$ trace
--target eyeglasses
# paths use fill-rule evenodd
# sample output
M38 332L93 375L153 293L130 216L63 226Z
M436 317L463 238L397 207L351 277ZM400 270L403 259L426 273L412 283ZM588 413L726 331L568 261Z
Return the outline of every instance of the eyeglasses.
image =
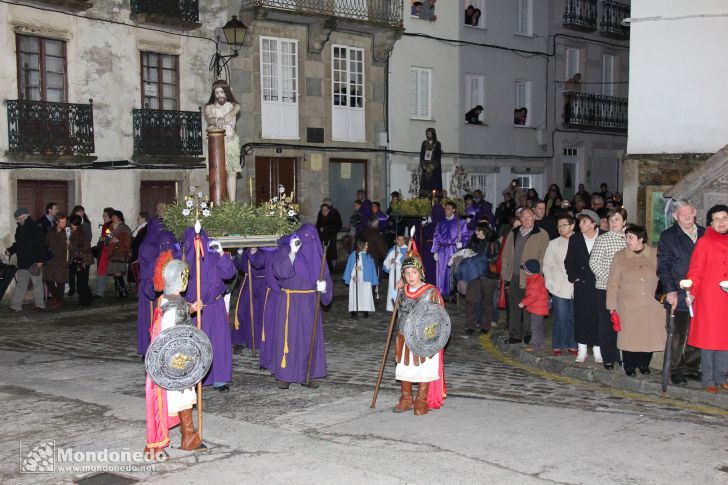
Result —
M713 217L711 223L717 223L728 222L728 217Z
M568 224L560 224L559 223L558 228L564 228L569 227L572 225L567 223Z

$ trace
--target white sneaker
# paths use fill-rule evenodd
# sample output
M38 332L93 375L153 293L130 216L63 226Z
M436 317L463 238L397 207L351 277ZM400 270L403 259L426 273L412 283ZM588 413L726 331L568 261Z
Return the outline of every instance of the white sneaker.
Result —
M583 363L586 360L587 356L587 345L585 344L578 344L578 353L575 362L579 363Z
M594 359L595 363L603 363L603 361L599 346L594 346L593 349Z

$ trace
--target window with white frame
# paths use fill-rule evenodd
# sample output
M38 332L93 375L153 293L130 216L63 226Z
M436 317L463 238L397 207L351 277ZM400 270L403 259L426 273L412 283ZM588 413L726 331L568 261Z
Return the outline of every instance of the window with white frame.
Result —
M614 96L615 91L614 87L615 87L616 78L617 56L605 54L602 57L602 94L606 96Z
M410 117L416 119L431 119L432 115L431 110L431 94L432 70L427 68L411 67L410 71L411 75L411 82Z
M472 27L481 29L485 29L485 0L464 0L464 25L467 27Z
M581 72L580 66L581 50L577 48L567 47L565 51L565 68L564 79L567 80L571 79L574 75Z
M515 14L515 28L514 32L517 34L531 36L532 34L532 0L514 0Z
M290 39L260 37L261 105L261 134L262 138L299 139L298 114L297 41Z
M485 116L485 76L476 74L465 74L465 103L466 123L477 124L484 124ZM479 105L483 110L478 114L474 111Z
M530 117L531 85L531 81L517 80L515 83L515 93L514 116L514 125L519 126L530 126Z
M332 139L344 141L365 141L364 55L364 50L340 45L332 45Z
M530 175L520 175L515 177L514 177L519 187L524 190L527 190L533 187L532 182L532 176Z

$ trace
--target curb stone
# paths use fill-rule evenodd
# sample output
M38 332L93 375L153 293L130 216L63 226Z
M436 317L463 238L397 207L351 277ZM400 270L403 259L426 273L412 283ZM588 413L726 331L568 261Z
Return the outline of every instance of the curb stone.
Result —
M507 335L503 330L490 333L490 339L496 348L505 355L531 367L564 376L588 382L596 383L632 392L654 396L662 396L661 376L659 372L654 372L649 376L628 377L619 366L612 371L578 365L573 362L573 357L569 355L558 357L527 352L520 345L510 345L505 342ZM705 404L728 411L728 392L720 390L718 394L710 394L703 390L701 386L692 384L692 387L687 387L670 385L667 390L667 398L679 400L694 404Z

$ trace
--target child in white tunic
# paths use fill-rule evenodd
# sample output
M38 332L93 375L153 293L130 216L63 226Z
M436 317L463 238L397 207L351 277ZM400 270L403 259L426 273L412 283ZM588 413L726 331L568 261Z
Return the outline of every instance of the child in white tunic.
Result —
M376 268L373 258L367 253L368 245L364 239L357 241L357 250L350 255L343 277L344 281L349 287L349 308L352 318L358 317L357 312L363 312L366 319L370 313L375 311L372 287L379 284Z
M389 274L387 298L386 308L389 312L393 311L394 303L396 296L396 283L401 280L401 273L402 263L407 251L407 244L404 236L401 235L396 237L395 246L390 249L383 263L383 271Z

